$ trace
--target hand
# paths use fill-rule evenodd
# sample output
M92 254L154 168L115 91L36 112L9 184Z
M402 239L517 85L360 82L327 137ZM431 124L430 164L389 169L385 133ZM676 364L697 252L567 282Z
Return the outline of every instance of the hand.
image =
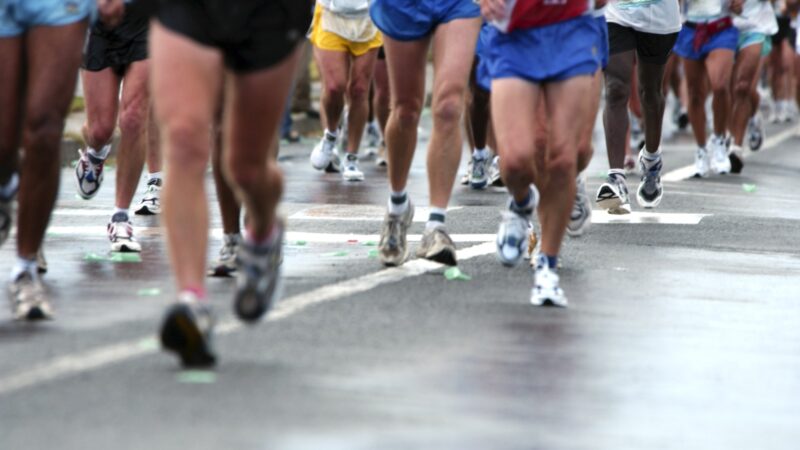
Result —
M596 0L595 3L595 10L600 9L607 5L607 0Z
M97 0L98 9L100 16L100 20L107 26L111 28L116 27L122 20L124 14L125 8L123 0Z
M731 0L730 3L730 9L733 13L738 15L742 13L744 0Z
M506 11L506 0L481 0L481 12L484 17L489 21L501 20L505 19Z

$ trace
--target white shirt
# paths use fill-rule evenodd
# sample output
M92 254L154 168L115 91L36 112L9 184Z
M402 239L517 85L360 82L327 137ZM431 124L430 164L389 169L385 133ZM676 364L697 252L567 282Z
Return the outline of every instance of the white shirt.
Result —
M767 35L772 35L778 33L778 26L775 13L770 2L762 0L745 0L743 8L742 14L738 16L734 16L734 26L742 32L754 32L763 33Z
M678 0L610 0L606 9L606 18L608 22L631 28L637 31L655 34L669 34L678 32L681 28L681 18Z

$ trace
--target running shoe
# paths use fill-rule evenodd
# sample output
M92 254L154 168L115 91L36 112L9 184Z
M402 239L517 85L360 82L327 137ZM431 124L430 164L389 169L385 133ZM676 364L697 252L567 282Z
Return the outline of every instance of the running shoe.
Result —
M9 236L13 220L13 203L16 192L6 198L0 193L0 246L2 246Z
M630 147L635 151L637 151L644 147L645 144L644 133L639 119L632 115L631 114L630 123Z
M140 215L156 215L161 212L160 199L160 193L162 186L162 179L153 179L148 180L147 187L145 194L140 201L138 206L135 211L135 214Z
M528 241L527 252L524 258L531 260L531 265L535 264L533 258L538 252L540 248L540 240L537 231L537 229L532 221L528 223Z
M212 336L215 319L210 305L200 302L196 296L189 292L182 292L178 297L178 301L169 307L165 315L160 332L160 339L163 348L178 355L184 367L210 367L216 363L216 357L212 348Z
M470 158L467 163L467 167L465 172L462 176L460 180L460 184L465 186L470 184L471 176L473 169L473 160L474 159Z
M79 150L80 157L76 165L75 170L78 194L84 199L91 199L96 195L100 188L104 179L103 172L105 159L98 158L92 155L88 151ZM107 147L103 151L108 155Z
M488 167L491 163L489 158L477 158L473 156L471 159L471 168L469 182L471 188L477 190L484 189L488 183Z
M584 233L591 223L592 206L589 198L586 193L585 181L581 175L576 178L576 195L570 217L570 221L567 226L567 234L572 237L578 237L584 234Z
M401 215L386 214L382 226L378 249L381 262L386 266L399 266L403 264L408 256L407 232L412 223L414 215L414 208L410 200L406 211Z
M53 311L48 299L46 291L43 285L38 277L26 271L15 278L9 285L9 296L11 303L13 319L18 320L27 320L31 321L49 319L53 319Z
M455 245L443 226L431 228L427 228L424 232L419 246L416 252L416 257L426 259L443 264L451 266L457 266L457 261Z
M563 290L559 286L559 277L555 270L549 268L546 257L542 254L538 254L535 259L536 263L535 265L534 286L532 290L530 300L532 305L537 306L541 306L568 307L568 302Z
M646 209L656 208L661 202L663 195L663 187L661 181L661 173L663 165L660 155L657 160L651 163L648 169L648 163L645 159L643 150L639 153L639 167L643 174L637 190L637 200L639 205Z
M347 154L346 159L342 173L343 179L349 182L357 182L364 181L364 173L359 169L358 164L358 156L353 154Z
M704 148L700 147L696 150L694 164L695 168L695 178L702 178L707 176L710 169L709 166L710 164L708 151Z
M747 127L748 145L751 151L757 151L761 149L765 138L765 130L762 118L760 112L756 112L754 116L749 119Z
M731 149L729 153L729 157L731 169L731 173L738 174L742 172L744 165L742 148L734 145Z
M237 291L234 300L234 310L239 319L245 322L253 323L259 320L272 306L281 294L282 286L282 276L284 224L279 221L274 225L278 227L278 235L270 245L257 246L244 239L238 249Z
M710 166L712 171L717 174L725 174L729 173L731 169L731 165L728 154L728 148L725 142L725 139L721 139L717 137L712 137L708 146L710 154Z
M620 175L609 174L606 180L599 188L596 197L596 202L599 208L606 210L610 214L615 214L619 215L626 214L630 214L631 210L628 190L625 178Z
M367 155L374 153L379 146L381 141L381 135L378 124L374 121L367 123L366 132Z
M383 141L379 147L375 162L378 167L384 168L388 166L387 151L385 141Z
M510 267L516 266L523 258L529 244L529 217L515 211L507 210L502 213L502 219L499 226L496 238L497 251L496 252L498 260L505 266Z
M623 168L626 175L631 175L636 173L637 166L635 158L631 154L626 154L624 159Z
M223 235L223 245L220 250L218 259L212 262L211 266L208 271L208 275L214 277L231 277L237 269L237 261L236 256L238 251L238 247L241 242L241 235L238 233L232 233Z
M108 237L111 243L111 252L141 252L141 245L133 238L133 226L129 219L128 215L123 212L119 212L114 214L107 226L107 231Z
M498 187L504 187L504 183L501 177L501 174L499 166L499 157L497 155L493 157L491 165L489 169L489 182L491 186Z
M314 148L310 156L310 161L313 168L317 170L323 170L327 172L339 172L341 163L336 145L336 141L323 137L319 143Z
M45 274L48 270L48 265L44 253L43 248L41 245L36 258L37 272L40 274Z

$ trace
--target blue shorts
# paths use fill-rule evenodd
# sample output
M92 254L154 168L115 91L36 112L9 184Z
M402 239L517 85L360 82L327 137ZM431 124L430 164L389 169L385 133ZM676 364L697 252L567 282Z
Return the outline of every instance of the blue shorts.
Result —
M595 18L597 27L599 27L598 48L601 60L601 68L604 69L607 67L609 58L609 35L607 22L605 16L600 16Z
M600 69L602 56L598 44L600 31L595 17L584 15L565 21L545 26L519 30L508 33L503 33L492 26L490 35L489 58L491 79L508 78L522 79L535 83L556 82L583 75L592 75Z
M693 42L696 29L684 24L678 36L673 51L680 56L692 60L700 60L704 58L712 51L722 49L727 49L736 52L738 44L738 30L734 27L730 27L715 34L701 47L699 51L695 51L693 47Z
M432 33L438 25L458 19L475 18L480 16L479 6L472 0L372 0L370 7L370 14L373 21L381 32L393 39L403 41L411 41L420 39Z
M30 28L38 26L62 26L74 23L92 16L96 9L96 0L2 0L0 4L0 37L13 37L21 35Z
M482 89L486 91L490 91L491 83L491 78L489 68L489 62L488 55L489 43L488 41L492 26L484 23L479 35L476 47L476 71L475 76L476 84Z

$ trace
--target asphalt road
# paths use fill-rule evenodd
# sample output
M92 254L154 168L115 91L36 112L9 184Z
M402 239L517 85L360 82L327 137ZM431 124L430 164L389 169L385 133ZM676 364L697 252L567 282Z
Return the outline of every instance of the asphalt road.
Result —
M571 303L568 310L534 308L528 304L531 274L527 267L504 269L495 260L492 241L505 195L501 188L478 192L457 186L447 222L462 252L461 269L472 281L447 281L439 265L414 260L401 269L384 270L373 256L387 190L383 172L365 160L367 182L347 185L336 175L316 174L306 161L313 141L285 148L281 160L289 182L282 211L289 219L284 298L266 322L252 328L239 325L230 315L232 280L210 279L208 286L222 320L216 344L221 363L214 372L182 372L175 359L159 351L154 336L162 312L174 293L159 219L135 218L144 250L141 263L91 262L85 255L107 253L105 226L112 205L113 167L99 196L89 203L75 197L71 171L64 169L58 208L45 244L51 271L45 276L57 309L57 321L32 325L12 322L7 308L0 309L0 449L440 449L796 449L800 438L800 171L799 140L788 126L770 126L769 148L749 156L743 175L666 182L666 195L655 216L636 215L617 223L600 213L586 236L565 241L561 279ZM665 143L667 173L692 163L690 138L681 133ZM411 175L410 196L419 205L426 205L423 139ZM590 192L598 189L606 164L601 142L588 174ZM0 273L7 273L13 261L13 238L0 251ZM219 218L213 207L210 259L219 249ZM417 222L410 234L420 234L424 223Z

